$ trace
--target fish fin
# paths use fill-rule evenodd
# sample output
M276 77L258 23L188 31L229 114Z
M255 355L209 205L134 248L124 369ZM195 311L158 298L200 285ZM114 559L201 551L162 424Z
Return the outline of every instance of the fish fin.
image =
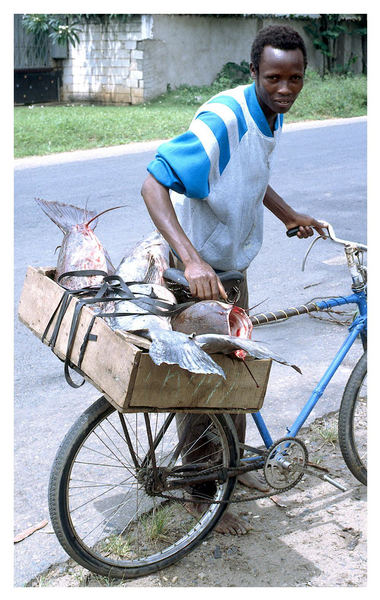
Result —
M154 275L155 267L155 261L153 256L149 254L149 260L146 272L144 277L142 281L142 283L151 283L152 281L152 276Z
M90 218L94 218L96 215L96 211L90 211L71 205L55 201L47 201L40 198L35 198L35 200L43 211L61 230L65 234L74 226L78 224L84 223Z
M107 271L109 275L110 275L114 274L116 270L111 260L107 250L103 247L104 253L106 259L107 267Z
M225 378L225 374L222 368L205 352L200 347L195 341L182 334L182 338L177 335L180 332L168 331L163 332L155 330L151 332L152 343L149 350L149 354L155 364L159 365L163 363L170 364L177 364L182 368L193 373L206 374L215 374Z
M89 220L86 219L85 223L87 227L89 226L91 222L94 222L92 229L94 230L97 224L97 219L102 215L108 212L121 208L128 206L126 205L122 205L114 207L108 208L104 210L97 214L96 212L88 213L88 216L90 216Z
M221 335L215 334L210 335L209 340L207 334L204 334L195 336L195 341L206 351L213 353L212 350L212 338L217 339L218 343L215 347L216 352L226 353L231 353L237 350L243 350L249 355L257 359L271 359L281 364L291 367L299 373L302 374L301 370L298 366L287 361L280 355L276 353L264 345L252 340L243 338L236 336Z

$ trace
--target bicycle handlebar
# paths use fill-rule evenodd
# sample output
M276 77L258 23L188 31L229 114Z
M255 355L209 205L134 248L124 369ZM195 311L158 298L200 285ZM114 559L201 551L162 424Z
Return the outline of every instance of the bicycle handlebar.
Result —
M336 237L335 232L332 225L325 220L328 237L331 241L347 246L353 246L363 251L367 251L367 245L362 244L362 243L345 240ZM292 237L296 235L300 229L299 227L295 227L287 230L286 234L288 237ZM312 245L319 239L324 236L319 236L313 240Z

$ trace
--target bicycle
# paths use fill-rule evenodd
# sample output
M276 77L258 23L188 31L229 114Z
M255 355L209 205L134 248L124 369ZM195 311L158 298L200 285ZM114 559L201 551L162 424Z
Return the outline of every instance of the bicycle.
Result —
M367 479L366 456L366 371L367 325L366 270L363 259L367 246L336 238L332 225L327 226L327 238L343 246L352 280L352 293L347 296L325 299L290 309L251 316L251 321L256 325L346 304L357 304L357 314L350 325L347 337L305 405L283 438L274 441L260 412L251 414L265 446L257 448L246 444L239 444L233 423L229 414L208 414L205 423L189 445L186 441L186 414L153 412L120 413L102 396L83 413L69 431L58 450L52 469L49 485L49 507L52 524L59 541L68 554L78 563L97 574L118 578L136 578L160 570L179 560L194 548L211 532L230 502L241 501L232 498L238 474L261 468L270 489L267 493L257 491L244 501L266 497L289 490L299 482L306 473L317 476L344 491L343 486L326 474L326 469L309 462L307 448L297 435L355 340L360 337L364 352L351 374L344 391L339 412L338 437L344 459L352 474L365 486ZM194 502L203 506L197 518L188 509ZM311 244L305 258L320 235Z

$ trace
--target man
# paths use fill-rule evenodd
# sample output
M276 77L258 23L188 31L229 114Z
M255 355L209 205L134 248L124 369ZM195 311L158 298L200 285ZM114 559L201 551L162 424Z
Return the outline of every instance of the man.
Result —
M193 296L202 299L226 299L226 293L216 271L236 269L244 273L261 248L263 235L263 205L284 223L287 230L299 226L298 238L306 238L313 235L313 227L322 235L324 224L307 215L296 212L269 186L269 179L273 158L281 132L284 113L288 112L303 87L307 58L304 42L296 31L286 26L270 26L260 31L252 45L250 71L254 81L251 85L241 86L214 96L199 109L186 133L159 147L156 157L148 166L149 174L143 185L141 192L154 224L168 242L174 254L177 266L182 268ZM215 530L225 533L241 534L248 530L243 522L227 510ZM240 442L245 440L245 415L233 415ZM264 489L265 485L251 474L239 479L246 486ZM242 284L240 306L249 308L246 278Z

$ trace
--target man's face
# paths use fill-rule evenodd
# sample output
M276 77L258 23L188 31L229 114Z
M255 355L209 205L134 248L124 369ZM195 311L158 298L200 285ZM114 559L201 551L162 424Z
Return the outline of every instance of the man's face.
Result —
M274 48L271 46L265 46L259 64L259 72L255 73L252 62L250 66L251 73L256 82L256 93L260 104L264 112L267 117L278 113L286 113L291 107L303 87L304 71L304 59L301 49L289 50L282 50Z

